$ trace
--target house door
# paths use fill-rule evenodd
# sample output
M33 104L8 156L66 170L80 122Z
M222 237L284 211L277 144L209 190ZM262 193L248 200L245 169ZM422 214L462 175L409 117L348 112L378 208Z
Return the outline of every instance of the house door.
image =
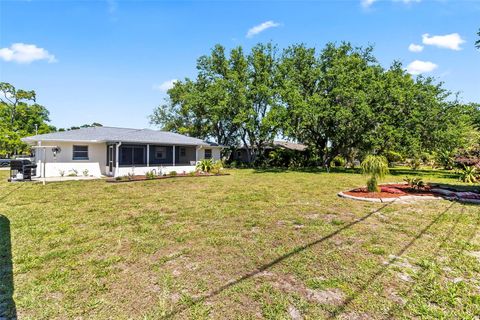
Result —
M108 163L109 173L110 175L113 174L114 158L114 150L113 145L110 145L108 151Z

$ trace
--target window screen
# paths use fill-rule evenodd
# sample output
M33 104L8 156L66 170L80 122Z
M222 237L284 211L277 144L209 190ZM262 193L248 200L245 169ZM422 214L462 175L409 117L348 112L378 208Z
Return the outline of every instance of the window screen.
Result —
M155 159L166 159L167 156L166 147L156 147L155 150Z
M205 149L205 159L211 159L212 157L212 149Z
M82 146L74 145L73 148L73 160L87 160L89 159L88 154L88 146Z

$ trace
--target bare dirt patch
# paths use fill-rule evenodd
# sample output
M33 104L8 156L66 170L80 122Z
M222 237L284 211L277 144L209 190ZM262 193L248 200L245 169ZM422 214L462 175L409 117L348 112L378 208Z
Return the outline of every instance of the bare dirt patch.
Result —
M330 288L323 290L315 290L308 288L302 283L296 279L289 275L282 275L276 274L269 272L264 272L257 275L261 277L265 277L269 278L273 286L285 292L292 293L296 293L302 296L309 301L322 304L337 306L342 304L346 298L345 294L338 288Z

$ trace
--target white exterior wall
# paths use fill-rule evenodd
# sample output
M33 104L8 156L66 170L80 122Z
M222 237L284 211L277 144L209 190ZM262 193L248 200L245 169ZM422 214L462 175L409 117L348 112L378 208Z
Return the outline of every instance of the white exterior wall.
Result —
M43 177L43 169L44 149L46 152L46 163L45 167L46 177L57 177L61 176L60 172L63 171L66 177L73 172L73 169L77 170L78 176L82 176L84 170L88 170L88 175L99 177L103 175L108 175L108 167L106 164L106 159L107 147L106 143L96 143L43 141L40 145L47 146L57 146L61 148L61 152L54 158L51 147L36 149L35 154L35 161L37 165L37 169L36 173L38 177ZM179 173L196 171L196 167L191 165L173 166L165 166L151 165L148 167L134 167L133 172L136 175L143 175L147 172L155 169L157 174L167 174L172 171ZM77 145L88 146L88 152L89 160L73 160L73 145ZM205 151L205 147L195 149L187 146L187 158L194 158L194 152L197 152L198 160L204 159ZM117 176L123 176L132 173L132 166L118 168ZM212 159L216 160L220 159L221 148L217 147L207 148L212 150ZM114 173L115 171L115 162L114 164Z
M153 170L157 175L161 175L171 173L169 172L175 171L179 174L183 173L183 172L187 173L196 171L196 166L155 166L145 167L120 167L118 172L118 176L125 176L129 174L140 175L145 175L145 173Z
M45 175L47 177L57 177L61 175L59 171L64 171L65 176L73 172L73 169L77 170L79 176L82 176L84 170L88 170L88 175L99 177L106 174L106 143L81 143L45 141L41 143L44 146L57 146L61 148L61 152L56 155L56 157L53 156L52 148L41 149L35 149L35 161L37 165L36 176L43 176L44 149L46 152ZM77 145L88 146L88 152L89 160L73 160L73 145Z
M220 160L221 158L221 153L220 155L221 149L222 148L214 147L210 147L212 148L207 147L203 147L199 149L198 150L198 160L201 160L205 158L205 149L212 149L212 159L216 160Z

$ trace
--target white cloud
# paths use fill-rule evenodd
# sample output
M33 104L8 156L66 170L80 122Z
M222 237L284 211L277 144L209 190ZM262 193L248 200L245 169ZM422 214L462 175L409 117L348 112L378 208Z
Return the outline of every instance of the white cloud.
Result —
M378 0L360 0L362 7L367 8L368 8L376 2L380 1ZM393 2L402 2L405 4L409 4L415 2L419 2L422 0L393 0Z
M457 33L452 33L452 34L432 36L428 34L422 34L422 40L423 44L436 46L440 48L445 48L453 50L458 50L456 51L463 49L459 46L465 42L465 40L461 38L461 36Z
M260 24L249 29L246 36L248 38L250 38L270 28L276 27L280 26L280 24L271 20L270 20Z
M412 62L407 66L407 72L413 75L417 75L430 72L438 68L438 67L439 66L434 63L429 61L424 61L416 60Z
M379 1L377 0L361 0L361 3L362 7L367 8L371 6L374 2Z
M33 44L15 43L8 47L4 48L0 48L0 59L3 59L5 61L11 61L24 64L27 64L37 60L46 60L50 63L57 62L54 55L50 54L46 49L40 48Z
M118 5L116 0L106 0L108 8L108 12L111 14L113 14L117 11Z
M420 45L418 45L413 43L409 45L408 50L412 52L422 52L424 48L424 46Z
M166 92L170 89L173 88L174 84L174 83L178 81L177 79L172 79L164 82L159 85L154 85L154 89L162 92Z

